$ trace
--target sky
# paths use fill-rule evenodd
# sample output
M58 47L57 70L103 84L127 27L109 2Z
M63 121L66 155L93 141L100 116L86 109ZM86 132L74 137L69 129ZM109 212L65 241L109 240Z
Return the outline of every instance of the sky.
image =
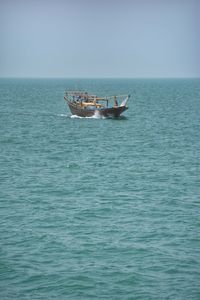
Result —
M108 78L112 77L125 78L135 78L200 77L200 0L0 0L0 77L41 77Z

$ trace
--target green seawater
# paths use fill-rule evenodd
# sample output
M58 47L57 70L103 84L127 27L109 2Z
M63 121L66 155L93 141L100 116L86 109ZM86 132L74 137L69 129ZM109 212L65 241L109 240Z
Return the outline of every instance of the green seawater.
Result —
M200 173L200 79L137 79L0 79L0 250L0 299L32 299L139 299L200 299L200 221L199 217ZM63 98L65 88L73 89L78 87L99 95L130 94L129 109L121 119L72 118Z

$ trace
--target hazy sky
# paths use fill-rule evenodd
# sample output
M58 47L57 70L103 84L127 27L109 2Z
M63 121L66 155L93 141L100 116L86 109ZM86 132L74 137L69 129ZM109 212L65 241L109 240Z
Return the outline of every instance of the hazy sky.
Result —
M200 77L200 0L62 0L0 0L0 77Z

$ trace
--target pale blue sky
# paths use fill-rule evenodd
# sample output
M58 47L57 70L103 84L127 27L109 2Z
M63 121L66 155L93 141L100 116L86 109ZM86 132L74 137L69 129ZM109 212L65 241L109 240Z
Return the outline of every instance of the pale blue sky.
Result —
M194 0L57 0L0 0L0 77L115 77L200 77L200 42L199 38L200 18L200 0Z

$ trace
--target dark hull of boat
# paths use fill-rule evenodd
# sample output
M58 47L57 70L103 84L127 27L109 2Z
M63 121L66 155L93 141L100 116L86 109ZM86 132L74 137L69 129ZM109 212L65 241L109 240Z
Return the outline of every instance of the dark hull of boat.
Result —
M124 106L115 107L107 108L99 108L93 109L85 108L81 108L71 102L67 100L68 105L70 110L73 115L76 115L82 117L91 117L95 116L104 117L119 117L124 111L128 109L128 107Z

